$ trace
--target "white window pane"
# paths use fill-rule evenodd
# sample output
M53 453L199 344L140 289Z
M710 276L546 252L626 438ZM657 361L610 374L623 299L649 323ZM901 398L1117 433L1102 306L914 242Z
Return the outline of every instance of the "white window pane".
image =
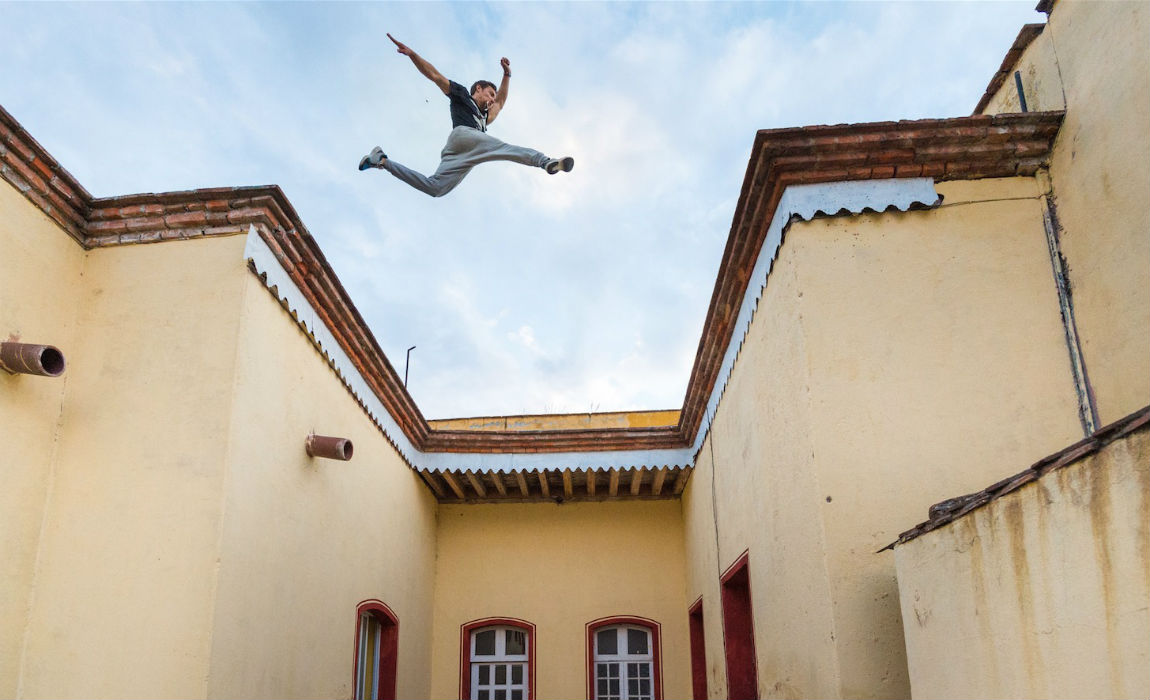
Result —
M495 685L505 685L507 682L507 665L499 665L495 667Z
M617 631L614 627L608 629L602 630L597 633L597 653L603 655L613 655L618 653L617 636Z
M521 664L512 665L512 684L519 685L523 683L524 671L524 666Z
M478 683L482 685L486 685L490 684L490 665L484 664L478 666Z
M496 630L485 630L474 634L475 646L474 654L478 656L481 655L490 656L495 655Z
M477 700L489 700L490 696L488 690L479 690L477 694Z
M523 690L516 689L511 691L511 700L523 700Z
M498 689L494 691L494 700L506 700L506 691L502 689Z
M628 654L637 655L646 655L648 652L648 634L645 630L637 629L627 629L627 636Z

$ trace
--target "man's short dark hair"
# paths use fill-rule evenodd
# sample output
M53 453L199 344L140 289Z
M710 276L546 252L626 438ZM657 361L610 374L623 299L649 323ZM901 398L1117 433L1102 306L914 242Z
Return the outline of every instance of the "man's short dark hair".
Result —
M489 87L494 90L498 90L492 82L484 80L477 81L471 86L469 94L474 95L478 89L485 88Z

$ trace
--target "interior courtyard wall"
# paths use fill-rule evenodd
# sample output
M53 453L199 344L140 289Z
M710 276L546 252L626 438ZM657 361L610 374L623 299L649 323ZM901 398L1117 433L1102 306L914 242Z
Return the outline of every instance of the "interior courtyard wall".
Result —
M895 547L914 698L1027 697L1068 698L1098 697L1143 698L1150 696L1150 526L1150 432L1142 430L1080 461L1051 473L944 526Z
M717 575L749 549L760 693L765 696L900 697L910 693L893 556L875 553L911 523L921 520L930 504L990 484L1019 463L1029 463L1082 437L1043 226L1039 185L1032 177L939 184L946 203L932 211L823 218L790 226L683 500L690 566L687 598L703 595L706 620L712 697L722 697L722 642Z
M228 471L213 630L208 697L352 697L357 603L373 598L385 602L399 619L398 698L429 697L432 594L435 575L435 498L374 425L294 320L255 276L245 271L244 296L227 461ZM304 438L311 432L350 439L355 451L348 462L307 457Z
M748 560L760 697L839 697L839 684L832 606L824 555L824 540L820 511L834 505L826 503L813 466L815 456L812 445L804 297L797 280L793 250L783 244L713 419L711 430L697 455L695 469L682 498L688 565L687 593L688 605L702 597L709 698L727 698L720 577L746 550Z
M923 520L930 504L981 488L1083 437L1044 231L1039 186L1033 177L939 183L937 190L945 199L938 209L816 219L791 226L788 244L794 246L799 287L802 291L810 377L815 470L829 503L822 512L844 697L899 697L909 690L893 554L876 553L912 523Z
M1067 115L1053 148L1050 171L1061 230L1061 249L1069 268L1074 310L1084 359L1097 403L1100 428L1146 405L1150 390L1150 297L1146 292L1147 262L1150 258L1150 77L1150 5L1144 2L1118 1L1105 3L1058 0L1041 35L1034 40L1018 62L1030 110L1066 109ZM1014 80L1008 79L985 112L1018 111Z
M32 592L41 527L50 486L58 425L68 374L55 378L0 372L0 424L6 437L0 450L0 557L4 564L0 571L0 697L15 697L19 683L20 660ZM9 183L0 182L0 342L16 338L24 342L54 345L64 353L66 364L80 353L75 328L76 308L82 297L80 285L85 250Z
M82 278L69 281L79 288L74 347L70 348L53 481L47 505L23 665L22 694L26 697L203 697L205 690L222 491L239 320L239 299L247 273L242 262L243 236L95 249L86 254Z
M441 505L439 509L439 541L430 697L459 698L462 624L493 616L525 620L536 625L536 698L587 698L587 623L610 616L637 616L656 621L661 626L663 698L690 697L689 654L684 578L686 568L681 509L677 500L608 502Z

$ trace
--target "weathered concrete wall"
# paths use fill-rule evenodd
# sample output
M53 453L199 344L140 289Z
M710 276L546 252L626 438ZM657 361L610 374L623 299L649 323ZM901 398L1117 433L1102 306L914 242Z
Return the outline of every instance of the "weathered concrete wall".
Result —
M1150 288L1146 267L1150 256L1150 40L1150 5L1144 2L1090 2L1058 0L1044 30L1018 62L1030 110L1066 109L1067 114L1053 150L1050 171L1061 229L1061 248L1070 269L1074 308L1085 362L1097 401L1101 427L1145 405L1150 392ZM1016 111L1019 105L1010 79L987 107L987 112Z
M689 604L702 596L709 698L727 698L722 615L719 584L720 575L748 548L761 697L837 697L839 685L832 605L824 553L825 540L820 510L833 504L824 503L816 472L810 411L810 380L803 289L799 287L795 256L788 240L780 253L718 410L710 435L704 443L682 500L687 542L687 596Z
M44 509L50 488L58 424L69 372L59 378L0 373L0 432L5 437L0 443L0 544L0 674L0 697L15 697L19 683L19 669L33 585ZM15 337L26 342L56 345L61 349L67 362L82 361L81 346L76 343L76 308L82 297L80 278L85 253L82 248L43 213L6 182L0 181L0 341Z
M648 618L661 624L663 697L672 698L690 697L687 603L683 596L685 567L680 503L669 501L440 506L439 514L439 562L435 588L435 624L430 698L450 698L459 696L461 626L471 621L491 617L519 618L536 624L536 698L587 698L586 624L603 617L624 615Z
M357 603L370 599L383 600L399 618L398 698L428 697L431 660L432 593L435 574L435 501L429 490L372 423L301 330L254 275L246 274L227 458L228 465L219 560L219 585L215 601L208 697L262 697L299 698L354 696L353 667ZM311 432L352 439L354 456L347 462L308 458L304 450L305 437Z
M1081 698L1085 697L1142 698L1150 696L1150 462L1150 433L1144 430L1107 446L1101 451L1004 496L947 525L895 547L913 695L917 698Z
M74 351L70 353L53 476L45 517L23 666L22 688L24 697L203 697L205 688L230 407L239 327L239 299L247 273L242 262L243 237L97 249L87 254L82 274L65 281L80 288Z
M933 211L827 218L791 225L683 501L691 566L687 598L704 595L712 697L724 697L717 577L744 550L749 550L760 694L764 697L899 697L909 694L893 556L873 554L924 515L929 504L980 488L1019 462L1028 463L1082 436L1042 222L1040 191L1033 178L941 183L945 204Z

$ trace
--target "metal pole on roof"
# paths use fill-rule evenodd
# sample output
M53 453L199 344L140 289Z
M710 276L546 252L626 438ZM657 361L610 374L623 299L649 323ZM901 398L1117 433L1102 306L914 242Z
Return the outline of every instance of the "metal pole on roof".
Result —
M405 363L404 385L405 389L407 386L408 375L408 371L410 360L410 353L417 346L412 346L407 349L407 353Z

